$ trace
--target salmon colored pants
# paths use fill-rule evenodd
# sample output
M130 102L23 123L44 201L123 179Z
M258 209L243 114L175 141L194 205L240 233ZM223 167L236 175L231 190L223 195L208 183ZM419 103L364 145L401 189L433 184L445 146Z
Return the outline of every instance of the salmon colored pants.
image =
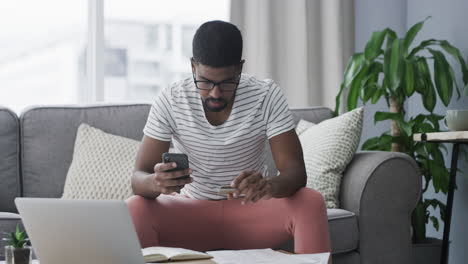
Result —
M139 196L134 196L128 199L127 203L142 247L157 246L180 247L200 251L206 251L220 249L244 249L277 248L294 237L295 253L315 253L330 252L330 244L326 209L323 198L317 191L306 188L301 188L292 196L285 198L273 198L243 205L240 200L221 200L217 201L193 199L179 194L175 195L161 195L155 199L149 200Z

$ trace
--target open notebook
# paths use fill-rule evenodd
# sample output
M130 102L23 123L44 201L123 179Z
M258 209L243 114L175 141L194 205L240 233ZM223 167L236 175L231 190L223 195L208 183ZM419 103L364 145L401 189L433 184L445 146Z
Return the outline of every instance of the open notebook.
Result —
M173 261L188 260L209 259L213 257L206 253L190 250L181 248L167 247L163 247L160 246L156 247L148 247L141 250L143 254L145 262L152 262Z

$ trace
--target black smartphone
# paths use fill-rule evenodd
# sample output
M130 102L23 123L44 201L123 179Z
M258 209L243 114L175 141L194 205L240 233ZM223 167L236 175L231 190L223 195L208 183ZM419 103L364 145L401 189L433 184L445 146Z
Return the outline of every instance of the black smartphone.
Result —
M173 169L167 170L166 172L176 171L188 169L189 168L189 164L188 157L186 154L178 153L167 153L167 152L162 154L162 161L165 163L175 162L177 165L177 167ZM189 178L189 174L178 178L176 179L185 179Z

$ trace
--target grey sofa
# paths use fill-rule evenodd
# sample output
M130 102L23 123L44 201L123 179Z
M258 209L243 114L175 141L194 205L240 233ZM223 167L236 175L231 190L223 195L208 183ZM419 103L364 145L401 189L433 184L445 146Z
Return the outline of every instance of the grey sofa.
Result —
M72 154L77 127L84 122L110 133L140 140L150 105L142 104L123 105L70 106L51 106L33 107L26 110L19 116L7 109L0 107L0 232L12 230L16 224L21 222L14 205L14 197L60 197L63 190L65 177L72 158ZM388 263L410 263L411 255L410 226L410 216L420 194L421 178L415 162L405 154L382 152L358 152L346 169L341 187L340 197L341 209L328 209L329 224L333 255L333 263L361 263L365 264ZM301 117L312 122L318 122L331 117L331 109L315 106L314 108L292 109L297 122ZM292 251L292 240L281 248Z

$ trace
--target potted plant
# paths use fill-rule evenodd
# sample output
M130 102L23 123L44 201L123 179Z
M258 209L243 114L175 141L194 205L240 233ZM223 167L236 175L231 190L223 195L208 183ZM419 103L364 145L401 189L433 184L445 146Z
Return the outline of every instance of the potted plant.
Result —
M5 260L6 260L5 264L30 264L32 257L32 249L30 246L30 242L25 231L21 231L18 224L15 231L10 233L5 233L7 236L2 240L6 241L5 252Z
M465 89L468 84L468 71L466 63L461 55L460 51L445 40L427 39L410 49L413 41L427 19L415 24L408 30L403 38L398 38L395 32L388 28L373 33L363 52L355 53L349 60L339 92L336 99L335 117L339 113L341 96L344 90L348 90L347 101L347 110L355 109L359 99L365 104L369 101L373 104L377 103L382 96L386 101L388 108L388 112L376 112L374 116L374 123L390 119L391 123L390 130L376 137L370 138L363 144L362 149L367 150L394 151L406 153L416 161L423 176L423 185L421 197L412 215L413 246L434 242L438 250L430 249L431 253L440 252L441 242L430 238L426 238L426 224L431 221L435 229L439 229L439 219L429 211L430 207L440 210L440 219L445 222L445 204L437 199L423 197L431 184L436 193L441 192L446 194L448 190L449 171L445 164L443 153L448 151L443 144L422 143L413 141L413 133L421 133L436 132L440 131L439 122L444 117L433 112L438 99L447 107L450 102L455 90L459 100L462 89L456 82L454 70L447 60L446 55L454 59L455 63L462 73L462 79ZM415 94L421 95L421 102L428 113L414 116L408 116L404 107L405 102ZM437 257L432 261L439 261ZM429 65L433 66L432 72Z

